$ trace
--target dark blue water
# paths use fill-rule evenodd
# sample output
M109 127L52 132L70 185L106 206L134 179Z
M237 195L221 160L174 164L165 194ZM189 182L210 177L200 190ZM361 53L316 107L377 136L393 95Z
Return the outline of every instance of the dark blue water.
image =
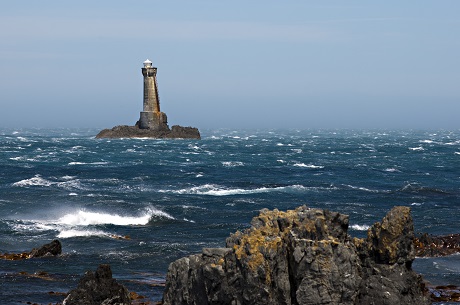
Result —
M0 134L0 252L27 252L58 237L63 245L63 255L59 257L16 261L0 260L0 304L48 303L62 301L63 297L48 292L66 292L75 287L85 270L95 270L100 263L110 263L114 276L130 289L153 300L160 300L168 265L172 260L200 251L204 247L221 247L230 233L247 227L251 219L262 208L292 209L300 205L329 209L350 215L350 235L364 237L368 227L383 217L390 208L396 205L411 206L416 231L437 234L460 233L460 131L400 131L308 130L202 131L203 140L162 140L140 139L98 140L93 137L99 130L25 130L1 129ZM416 260L414 268L435 284L460 284L460 254L444 258Z

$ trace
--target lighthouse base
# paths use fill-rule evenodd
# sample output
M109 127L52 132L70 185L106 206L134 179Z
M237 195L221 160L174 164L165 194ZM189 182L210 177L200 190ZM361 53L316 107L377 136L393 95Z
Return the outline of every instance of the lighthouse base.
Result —
M144 112L140 112L140 120L135 124L141 129L148 129L158 131L168 131L170 130L168 125L167 124L167 117L165 113L164 112L160 112L142 111Z

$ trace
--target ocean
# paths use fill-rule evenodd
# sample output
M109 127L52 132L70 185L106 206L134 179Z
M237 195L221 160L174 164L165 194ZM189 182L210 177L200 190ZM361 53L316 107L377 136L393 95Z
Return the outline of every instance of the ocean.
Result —
M129 289L154 301L161 300L168 265L178 258L199 252L204 247L221 247L231 233L248 227L251 220L262 208L286 210L303 205L336 211L350 215L349 235L363 238L369 226L382 219L394 205L411 206L416 232L440 235L460 232L460 130L411 131L377 130L202 130L202 140L116 139L95 139L96 129L4 129L0 131L0 253L17 253L27 251L56 239L62 242L63 254L59 256L15 261L0 260L0 304L24 304L28 302L42 304L62 302L63 294L74 288L86 270L95 270L100 263L110 264L115 278ZM460 254L441 258L416 258L413 268L434 285L460 285Z

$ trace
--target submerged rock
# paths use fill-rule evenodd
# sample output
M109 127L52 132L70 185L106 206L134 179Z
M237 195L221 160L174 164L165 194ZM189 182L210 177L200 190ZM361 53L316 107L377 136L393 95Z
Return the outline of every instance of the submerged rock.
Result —
M435 236L429 235L425 233L416 237L414 241L415 244L416 256L421 257L438 257L450 255L457 253L460 253L460 234L452 234L444 236Z
M177 139L201 139L200 133L198 129L193 127L183 127L178 125L174 125L171 129L168 128L163 130L141 129L137 125L133 126L122 125L111 128L113 129L105 129L99 132L96 136L96 138L154 138Z
M54 240L47 244L46 244L39 248L33 248L31 252L15 253L8 253L0 254L0 259L13 260L17 260L33 258L49 256L56 256L62 254L62 246L60 240Z
M130 295L127 289L122 285L116 282L116 280L112 278L112 272L110 266L102 263L95 272L87 271L80 281L76 289L72 290L64 300L63 305L131 305L131 300Z
M227 239L226 248L204 248L202 253L177 260L169 266L163 300L165 305L180 304L226 304L230 305L257 304L284 304L288 305L307 304L413 304L422 305L431 303L424 294L424 286L420 276L410 269L415 256L413 240L413 225L409 207L395 207L386 216L381 223L376 223L370 228L366 239L351 238L347 233L349 219L347 215L320 209L311 209L304 206L285 212L264 210L252 220L252 227L242 232L236 232Z

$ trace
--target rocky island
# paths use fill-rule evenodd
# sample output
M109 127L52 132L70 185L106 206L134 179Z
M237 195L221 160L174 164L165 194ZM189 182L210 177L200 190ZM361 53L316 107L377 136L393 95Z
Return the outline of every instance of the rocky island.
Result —
M152 62L147 59L143 64L142 72L144 79L144 87L143 110L140 114L140 118L134 126L121 125L110 129L104 129L97 134L96 138L157 138L200 139L201 137L198 129L193 127L184 127L176 125L170 129L167 122L167 117L165 113L160 111L160 105L157 82L156 78L157 68L152 66Z

